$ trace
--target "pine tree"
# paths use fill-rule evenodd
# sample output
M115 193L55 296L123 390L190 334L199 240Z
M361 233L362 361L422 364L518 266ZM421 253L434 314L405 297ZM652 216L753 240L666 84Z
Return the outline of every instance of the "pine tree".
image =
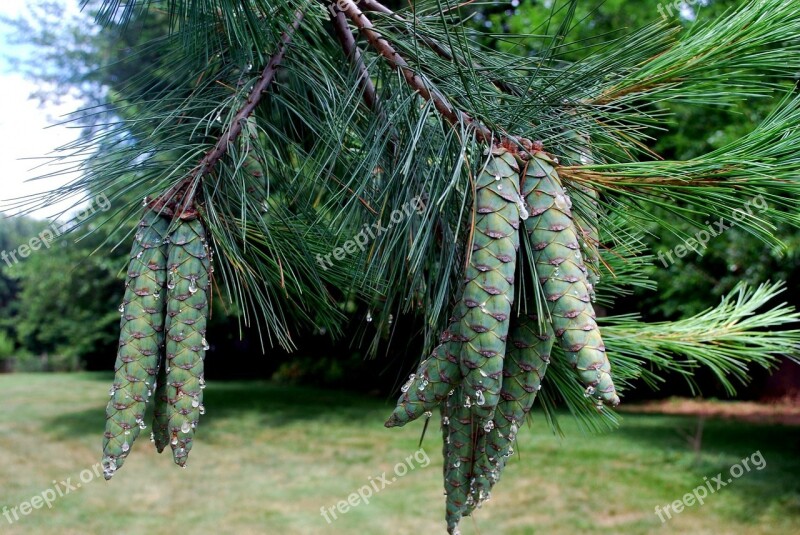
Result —
M145 198L146 210L171 220L170 233L190 218L214 255L220 298L236 305L267 342L291 349L300 332L313 327L338 336L346 320L335 296L352 295L373 307L376 338L401 314L417 316L432 351L406 385L387 426L399 426L441 408L444 443L448 530L457 533L459 520L488 498L513 450L514 436L537 398L551 427L558 429L555 407L563 403L589 430L613 427L617 420L613 407L637 378L656 386L666 372L680 372L689 382L697 368L709 368L730 391L754 365L769 366L781 355L796 356L800 332L786 327L799 319L792 308L772 303L782 283L738 288L717 307L679 322L646 324L631 316L595 317L597 305L612 308L615 297L649 285L643 272L654 259L641 240L643 222L678 233L690 250L733 225L778 248L777 225L798 226L800 98L790 89L778 109L748 134L722 148L686 161L661 160L646 144L666 118L665 101L717 106L776 93L798 70L800 22L790 1L753 1L682 34L662 21L590 48L580 61L565 62L560 53L569 43L578 0L554 2L550 26L521 34L494 36L498 42L533 41L536 54L518 55L512 46L489 47L469 22L469 4L421 1L394 11L379 1L175 0L164 2L106 0L97 12L99 21L120 26L151 16L168 16L171 32L148 44L161 51L151 68L130 79L130 97L118 106L114 121L94 121L92 132L56 158L87 155L80 179L40 199L42 204L87 190L105 192L131 218L142 208L126 199ZM164 371L156 395L156 443L161 450L170 436L178 400L163 391ZM182 408L185 440L192 441L195 406ZM675 221L694 225L698 232L688 235ZM179 346L184 337L169 330L169 338ZM754 213L754 198L766 206Z

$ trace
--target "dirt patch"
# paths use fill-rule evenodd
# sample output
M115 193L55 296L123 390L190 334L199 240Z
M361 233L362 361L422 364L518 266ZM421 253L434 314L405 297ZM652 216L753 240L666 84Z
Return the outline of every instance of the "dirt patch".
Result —
M619 412L680 415L739 420L753 423L778 424L800 426L800 399L784 399L772 402L713 401L700 399L670 398L665 400L646 402L620 406Z

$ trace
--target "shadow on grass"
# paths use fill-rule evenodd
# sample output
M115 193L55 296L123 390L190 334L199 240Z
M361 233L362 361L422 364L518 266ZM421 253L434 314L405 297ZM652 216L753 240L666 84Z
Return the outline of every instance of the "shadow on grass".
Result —
M246 414L257 414L263 426L280 427L299 421L323 420L332 425L339 423L380 425L392 408L382 400L351 392L279 385L263 381L248 382L228 382L212 384L204 391L204 404L208 411L201 419L206 424L218 422L223 420L240 418ZM105 424L105 405L96 408L64 414L42 421L42 429L61 438L82 436L89 434L101 434ZM147 421L149 430L152 408L148 407Z
M649 415L640 417L625 417L629 425L624 425L616 432L621 438L656 448L664 454L653 461L663 470L683 471L691 475L696 482L669 499L673 501L707 483L706 477L716 493L735 493L739 499L739 507L727 512L743 524L753 524L763 521L762 515L769 510L773 515L776 509L782 515L800 516L800 427L769 424L761 425L726 419L706 419L703 426L700 454L696 456L686 434L696 433L698 418ZM751 470L745 470L737 477L732 477L731 466L743 464L741 460L747 458ZM718 488L713 480L719 473L725 486ZM714 493L710 492L707 501L713 501Z

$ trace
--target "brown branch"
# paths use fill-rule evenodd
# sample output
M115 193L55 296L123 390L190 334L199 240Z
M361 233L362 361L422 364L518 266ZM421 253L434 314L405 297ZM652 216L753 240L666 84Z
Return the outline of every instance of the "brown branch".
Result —
M371 22L352 0L340 0L338 5L365 37L372 47L390 63L394 68L400 72L409 86L417 92L426 100L433 103L437 111L449 122L454 126L465 124L469 126L474 130L479 141L490 142L499 138L489 128L477 121L468 114L453 107L449 102L446 97L428 83L410 67L406 61L385 38L381 37L375 30Z
M335 9L335 15L332 20L335 33L346 55L357 71L359 76L358 80L362 90L362 94L365 102L368 107L382 115L378 110L378 99L376 90L363 59L360 49L356 46L354 37L347 23L347 19L342 11Z
M301 24L304 13L298 10L291 25L281 36L279 48L270 59L259 78L249 93L246 102L236 114L229 129L223 132L215 144L204 156L200 162L185 179L170 188L156 199L150 202L150 207L155 210L184 219L193 219L197 214L194 205L194 196L203 177L211 173L218 162L228 152L230 144L235 142L241 134L244 125L261 101L269 86L272 82L283 59L289 44L294 34Z
M408 21L376 0L361 0L357 3L362 6L365 11L371 11L391 16L394 20L404 23ZM448 61L455 61L454 54L438 42L430 37L415 34L415 37L421 42L442 58ZM512 95L521 95L521 90L501 80L491 79L489 81L498 89L502 92ZM484 70L482 65L475 63L473 66L478 70ZM464 65L463 60L458 60L460 64Z

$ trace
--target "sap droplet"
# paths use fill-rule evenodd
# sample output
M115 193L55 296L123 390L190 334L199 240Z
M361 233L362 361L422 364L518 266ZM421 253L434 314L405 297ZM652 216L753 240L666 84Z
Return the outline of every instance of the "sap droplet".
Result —
M584 394L584 396L588 398L589 397L593 396L595 394L596 390L593 386L588 386L585 391Z
M494 178L496 182L501 180L501 177L498 173L497 176L496 174Z
M151 431L150 438L150 442L155 442L155 437L154 432Z
M146 425L143 419L138 419L137 422L139 429L144 430L146 427Z
M121 449L124 452L128 452L130 449L130 444L126 441L122 444Z
M502 190L503 189L502 184L498 184L497 187L498 190Z
M494 428L494 422L491 420L489 420L484 426L484 431L488 433Z
M484 405L485 404L485 400L484 396L483 391L479 390L476 390L476 404L480 406Z
M143 251L139 251L136 256L135 258L140 260L143 255Z
M127 429L124 431L124 435L128 436L131 433L129 429Z
M424 414L424 415L426 418L430 418L432 415L432 411L426 411Z
M449 417L445 416L444 417L443 415L441 424L445 426L449 425Z
M109 396L112 397L113 397L116 391L117 390L115 386L112 386L109 390Z
M201 341L203 350L209 350L210 348L210 346L205 337L203 337Z
M191 430L191 425L188 421L184 421L181 427L181 432L184 433L189 433Z
M429 383L428 380L423 378L418 387L418 390L422 391L423 390L427 387Z
M204 405L200 405L199 409L199 413L200 415L204 415L205 413L205 409Z
M193 294L197 292L198 288L196 284L196 279L195 277L191 277L188 289L190 294Z
M409 390L415 378L415 374L411 374L408 379L406 383L401 387L401 392L405 393Z
M394 319L392 314L389 314L387 322L390 327L393 323Z
M147 202L147 198L146 195L143 199L142 204L142 206L147 206L148 200Z
M194 396L191 404L193 408L198 408L200 405L199 397L198 396Z
M177 435L175 435L172 437L171 444L173 445L177 445L178 441Z
M202 376L199 380L199 385L200 389L205 389L206 387L206 383L204 378Z
M458 460L457 460L453 463L453 467L456 468L460 467L461 463L460 459Z
M366 317L367 318L365 318L368 323L370 323L373 321L373 317L371 311L368 310Z
M465 400L464 406L465 408L469 408L472 406L472 402L470 397L466 395Z
M527 220L530 216L530 215L524 202L520 201L518 204L519 214L521 220Z
M119 306L118 310L120 313L124 313L125 309L125 307L124 303Z

